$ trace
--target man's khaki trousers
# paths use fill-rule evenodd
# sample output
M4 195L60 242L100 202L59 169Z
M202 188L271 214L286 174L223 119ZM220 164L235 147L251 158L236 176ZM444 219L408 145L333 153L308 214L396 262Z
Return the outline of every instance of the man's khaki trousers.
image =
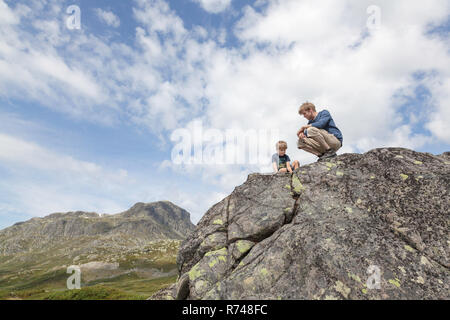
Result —
M316 155L316 156L320 156L324 153L331 148L335 151L339 150L342 146L340 141L332 134L323 129L319 129L315 127L311 127L307 129L307 137L302 139L298 139L298 148L306 151Z

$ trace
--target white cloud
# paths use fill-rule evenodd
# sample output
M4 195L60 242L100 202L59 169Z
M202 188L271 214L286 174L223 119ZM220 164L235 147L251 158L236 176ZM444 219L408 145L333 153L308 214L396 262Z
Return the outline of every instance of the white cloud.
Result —
M197 224L207 210L215 204L219 202L225 198L229 194L209 190L204 192L200 191L195 192L191 190L187 189L182 190L182 189L176 186L172 186L162 189L164 190L163 194L166 196L161 195L161 200L164 199L170 201L179 206L190 212L191 216L191 221L195 224Z
M196 40L199 34L190 34L185 29L182 21L169 7L165 1L136 1L137 6L133 8L134 17L143 26L136 29L136 47L132 48L120 42L110 43L91 34L84 28L75 32L66 29L58 14L45 11L55 0L33 8L20 4L13 10L8 8L4 1L0 0L0 3L9 9L2 12L7 23L0 31L0 97L32 101L80 119L111 125L122 119L143 125L157 134L164 130L175 128L179 122L197 110L201 110L202 76L192 72L204 56L191 54L191 50L185 53L185 47L200 51ZM17 23L21 19L31 21L34 29L30 30ZM187 101L191 106L184 105L182 100Z
M16 11L9 10L15 13L15 21L27 20L31 21L34 28L34 33L28 32L21 24L11 23L3 26L0 30L0 97L15 98L37 101L52 108L74 115L83 113L87 117L92 115L87 106L92 104L101 105L105 102L107 97L104 90L95 78L92 71L86 70L74 60L69 61L58 53L56 46L65 46L70 45L70 37L66 31L62 30L61 23L55 18L50 20L36 18L37 12L22 4ZM5 6L4 2L0 0L0 5ZM97 116L98 121L102 118Z
M149 32L160 32L166 35L170 34L178 40L188 32L185 30L182 19L176 15L176 13L170 9L169 5L164 0L154 0L150 1L146 0L136 0L138 7L133 9L134 15L138 22L139 22L147 27Z
M109 26L116 28L120 26L120 21L119 17L112 12L110 11L103 10L100 8L96 8L95 11L100 20L105 23Z
M292 132L303 120L291 117L302 100L312 100L331 109L338 123L345 128L346 143L351 142L364 129L366 135L374 135L382 122L385 127L394 119L389 113L392 94L400 88L412 85L414 81L409 76L417 67L442 70L448 59L445 47L440 41L425 37L423 31L428 23L442 20L446 2L436 1L421 13L421 4L409 2L404 6L382 1L382 29L364 40L354 49L348 47L358 42L365 27L367 2L348 2L343 4L330 1L325 5L309 1L296 1L272 2L263 13L258 13L249 7L235 31L244 43L243 50L219 48L212 41L198 43L198 28L192 36L176 13L163 1L151 1L139 0L133 11L136 18L146 29L137 28L138 53L121 44L108 45L91 35L77 36L68 41L62 31L55 27L51 34L77 52L76 60L67 55L64 59L56 55L47 55L46 47L29 56L18 50L18 43L6 46L10 59L17 54L23 54L30 62L23 65L7 59L2 64L4 92L20 94L14 76L27 84L29 96L44 101L53 94L52 104L62 97L55 90L58 85L70 84L74 89L63 93L72 101L86 100L110 105L114 111L118 101L125 102L123 111L134 121L159 130L175 128L180 122L198 111L202 96L210 102L206 113L215 127L222 127L233 121L244 126L261 127L282 124ZM95 109L84 110L78 106L69 106L69 112L95 119ZM90 70L99 70L106 61L113 61L111 68L92 77ZM93 57L86 52L77 50L86 45L99 54ZM272 118L274 106L286 108L276 119ZM350 113L362 120L344 124ZM269 45L266 50L258 50L253 43L265 43ZM133 95L133 99L118 83L126 83ZM189 110L178 98L187 99ZM48 57L48 61L41 61L38 57ZM118 99L104 100L108 95ZM37 61L35 68L27 67ZM436 87L435 92L446 91ZM159 71L165 67L167 74ZM29 43L34 49L37 43ZM78 93L78 99L70 99ZM179 55L185 49L185 55Z
M4 207L15 207L14 212L19 212L30 217L47 215L53 212L61 212L81 210L103 212L119 211L125 209L130 200L129 196L123 196L123 191L135 183L134 179L128 176L127 171L122 169L109 169L93 162L85 161L54 151L37 144L11 135L0 133L0 168L5 174L0 183L1 196L0 201Z
M0 170L3 176L0 182L0 206L5 210L0 212L0 216L10 214L21 215L26 219L36 216L44 216L54 212L83 211L92 211L100 213L116 213L129 209L135 202L150 202L162 200L170 200L177 204L181 203L186 204L186 208L196 210L194 218L199 219L205 209L201 203L188 200L201 196L193 190L178 195L165 191L173 190L170 181L159 180L154 174L147 176L141 172L137 175L131 174L126 170L119 168L110 168L95 162L81 160L74 157L51 149L31 141L7 134L0 133Z
M26 141L16 137L0 133L0 162L10 169L17 168L23 168L40 171L48 172L59 177L67 177L94 185L100 182L108 184L118 184L126 182L128 178L126 170L121 170L110 172L104 169L100 166L92 162L80 161L70 156L59 154L31 142Z
M406 4L401 12L398 6L383 1L382 12L398 11L396 25L385 16L382 29L365 39L358 48L350 48L364 30L366 14L364 4L352 7L349 3L330 1L324 4L311 1L276 1L263 13L257 13L249 7L236 32L246 44L246 56L237 55L234 51L217 53L211 57L207 93L211 103L207 113L215 126L222 127L237 119L245 119L242 124L248 127L268 127L274 124L292 132L305 120L298 117L297 108L304 100L311 100L321 108L329 108L344 133L344 143L355 146L358 140L367 136L389 141L389 132L400 123L391 97L397 90L414 84L415 80L411 75L418 70L439 70L439 80L448 77L449 56L442 41L425 36L424 31L428 23L442 19L442 10L447 6L445 2L434 1L434 10L426 10L423 17L416 17L419 4ZM253 43L259 43L269 45L265 50L259 50ZM409 25L402 21L402 16L408 16L405 20ZM410 19L409 10L416 19Z
M206 210L212 205L226 197L225 193L194 187L187 188L179 183L167 180L166 174L161 181L152 171L148 176L141 172L137 173L130 173L123 169L117 168L109 168L94 162L81 160L74 157L51 149L31 141L8 134L0 133L0 171L5 174L0 181L0 216L9 214L26 219L36 216L43 216L56 212L81 211L90 211L100 213L116 213L129 209L135 202L150 202L164 200L168 200L189 211L193 223L198 222ZM29 125L27 121L8 117L17 124ZM0 115L2 119L7 119L8 115Z
M230 7L232 0L190 0L197 3L206 11L210 13L216 14L224 11Z
M448 134L450 127L449 125L450 121L450 71L448 70L445 78L433 76L425 79L426 86L430 89L432 96L433 108L430 112L430 118L426 126L438 140L442 141L450 145L450 135Z
M19 19L17 17L14 13L4 1L0 1L0 25L6 25L17 24L19 23Z

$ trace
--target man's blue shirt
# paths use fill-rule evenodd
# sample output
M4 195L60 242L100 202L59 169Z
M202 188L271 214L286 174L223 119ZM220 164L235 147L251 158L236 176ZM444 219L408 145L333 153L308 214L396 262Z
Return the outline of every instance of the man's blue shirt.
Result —
M317 128L326 130L329 133L334 135L341 143L342 145L343 141L343 137L341 132L336 126L333 119L330 114L327 110L322 110L324 111L319 112L316 117L315 119L309 121L308 124Z

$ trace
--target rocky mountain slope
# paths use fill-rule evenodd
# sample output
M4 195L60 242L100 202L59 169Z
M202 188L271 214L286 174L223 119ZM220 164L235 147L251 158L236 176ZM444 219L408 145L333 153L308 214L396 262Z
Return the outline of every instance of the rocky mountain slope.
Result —
M99 283L106 279L110 282L125 277L136 280L143 279L170 278L176 274L175 260L180 241L196 227L190 222L190 214L183 209L169 202L163 201L145 204L138 203L125 212L112 215L82 212L57 213L41 218L36 218L16 224L0 231L0 295L22 290L33 290L50 286L62 290L66 289L65 281L69 276L66 272L69 265L81 266L82 286Z
M449 299L450 267L449 207L450 201L450 152L437 156L399 148L374 149L364 154L345 154L326 162L316 163L301 167L292 174L263 175L253 174L229 196L206 212L193 233L181 244L177 259L179 277L177 283L153 295L153 299L414 299Z

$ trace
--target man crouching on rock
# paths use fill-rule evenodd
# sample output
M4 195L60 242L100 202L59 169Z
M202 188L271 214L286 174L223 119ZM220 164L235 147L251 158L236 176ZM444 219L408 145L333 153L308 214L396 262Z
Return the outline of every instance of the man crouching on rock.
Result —
M298 148L302 149L319 157L318 162L336 156L336 152L342 147L343 137L341 131L336 126L333 119L328 111L324 110L318 113L314 104L307 102L302 104L299 110L299 114L305 117L308 121L308 125L304 126L297 132L298 139Z

